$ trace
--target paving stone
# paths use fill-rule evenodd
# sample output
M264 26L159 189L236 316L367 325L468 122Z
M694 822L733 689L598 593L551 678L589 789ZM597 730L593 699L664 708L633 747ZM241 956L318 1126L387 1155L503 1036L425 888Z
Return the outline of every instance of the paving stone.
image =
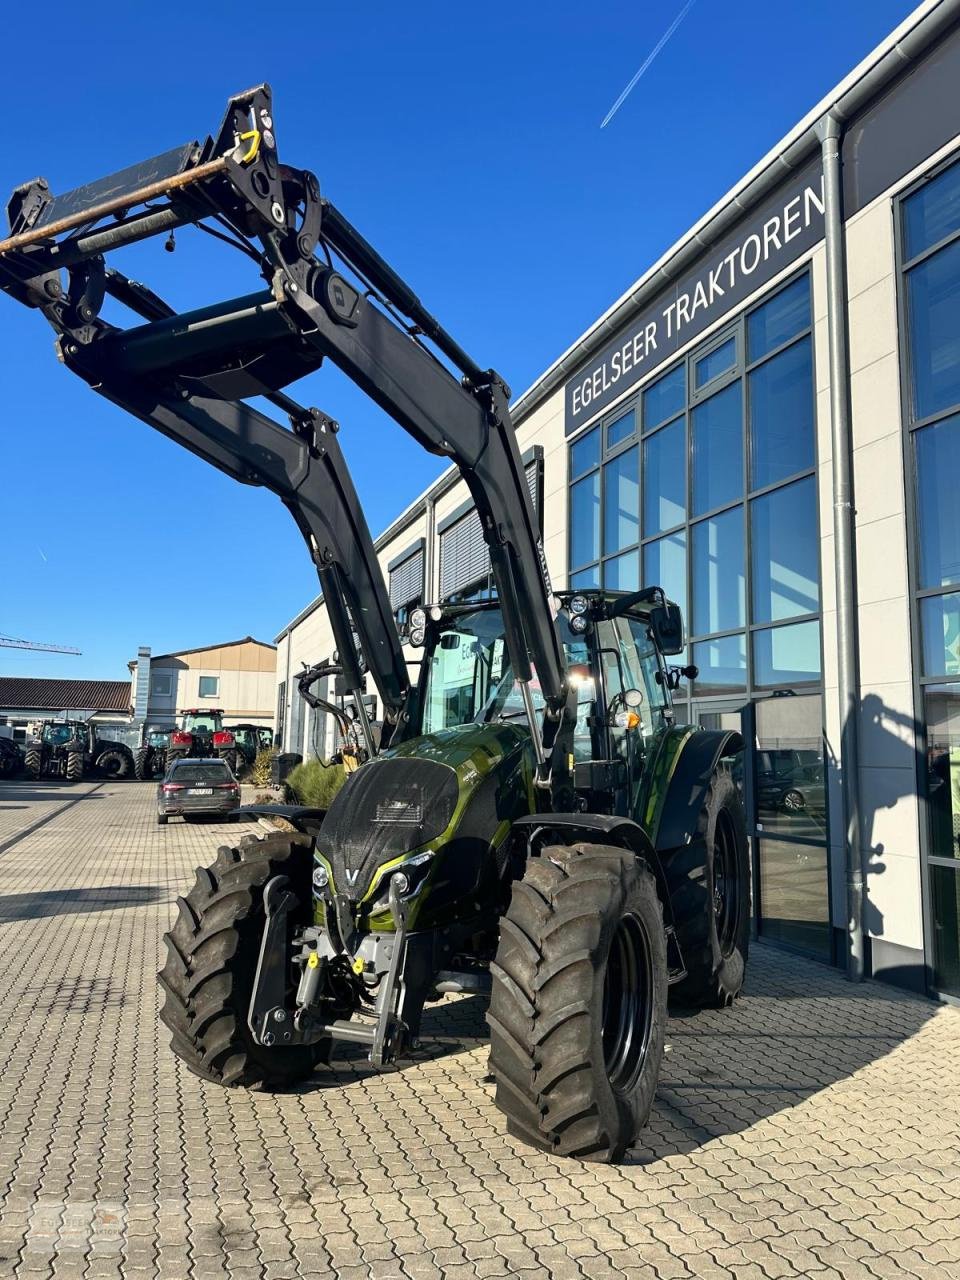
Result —
M734 1009L670 1019L661 1083L647 1129L621 1167L578 1164L528 1150L506 1135L489 1080L483 1001L453 995L426 1009L421 1047L400 1066L375 1073L359 1049L345 1047L308 1085L277 1095L225 1091L192 1077L167 1049L154 977L176 897L217 850L250 828L153 823L151 785L82 783L71 789L0 782L0 843L14 840L0 859L0 1009L7 1032L0 1046L0 1276L17 1280L466 1280L518 1276L538 1280L779 1280L953 1280L960 1268L960 1013L869 982L855 988L828 968L757 945L751 955L746 991ZM42 816L50 821L17 839Z

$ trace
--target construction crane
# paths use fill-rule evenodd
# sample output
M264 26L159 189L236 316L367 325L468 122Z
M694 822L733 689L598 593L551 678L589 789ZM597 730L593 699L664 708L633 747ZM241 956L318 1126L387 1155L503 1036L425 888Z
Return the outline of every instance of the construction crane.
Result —
M37 651L54 652L63 654L80 655L81 651L77 648L42 642L36 642L0 635L0 647Z

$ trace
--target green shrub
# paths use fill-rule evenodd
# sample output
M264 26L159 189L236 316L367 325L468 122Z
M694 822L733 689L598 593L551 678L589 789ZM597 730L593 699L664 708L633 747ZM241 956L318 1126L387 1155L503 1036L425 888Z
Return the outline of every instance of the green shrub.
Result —
M326 810L345 780L346 775L341 765L314 759L298 764L286 778L286 789L296 803Z
M277 753L277 748L264 748L258 752L250 768L249 773L245 781L256 786L270 786L272 773L272 763Z

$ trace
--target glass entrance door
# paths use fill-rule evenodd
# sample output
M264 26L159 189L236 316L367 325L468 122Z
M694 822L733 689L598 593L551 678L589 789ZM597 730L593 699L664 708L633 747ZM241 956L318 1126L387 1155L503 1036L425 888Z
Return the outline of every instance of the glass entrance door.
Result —
M960 996L960 683L925 686L924 698L927 739L926 803L928 827L928 868L930 892L932 970L934 988L941 993Z
M827 808L822 729L822 700L820 695L790 695L767 698L754 703L747 718L745 767L749 770L748 822L755 848L755 912L760 936L828 961L831 957L831 928L829 902Z

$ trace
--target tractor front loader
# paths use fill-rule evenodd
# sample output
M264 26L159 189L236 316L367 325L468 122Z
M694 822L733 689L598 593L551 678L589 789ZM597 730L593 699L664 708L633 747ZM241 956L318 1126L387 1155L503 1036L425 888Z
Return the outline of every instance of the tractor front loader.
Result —
M197 1075L227 1086L277 1086L307 1077L341 1043L362 1047L376 1066L396 1061L418 1040L424 1004L451 992L489 992L490 1060L499 1105L514 1136L548 1151L593 1160L618 1160L646 1122L661 1065L668 991L695 1007L729 1005L742 987L747 952L749 873L742 809L726 762L741 746L738 735L677 725L670 690L695 670L669 665L685 648L681 614L656 585L636 592L553 592L501 378L476 364L321 191L315 175L279 161L270 90L262 85L232 98L217 134L73 192L55 197L42 179L17 189L10 203L11 235L0 243L0 285L17 300L40 311L56 330L61 360L91 387L241 482L271 488L291 511L316 565L337 650L340 686L354 701L366 760L349 776L326 812L285 805L242 812L282 812L296 829L222 848L181 903L160 977L173 1049ZM455 464L471 492L489 549L498 598L482 605L433 604L413 612L409 639L424 652L418 680L412 685L374 547L329 417L290 398L285 388L326 361L336 364L423 446ZM265 289L183 314L105 262L118 248L190 225L227 241L257 264ZM366 715L361 652L384 709L379 741ZM122 329L101 314L105 296L133 312L136 322ZM280 411L286 426L247 402L255 398Z

